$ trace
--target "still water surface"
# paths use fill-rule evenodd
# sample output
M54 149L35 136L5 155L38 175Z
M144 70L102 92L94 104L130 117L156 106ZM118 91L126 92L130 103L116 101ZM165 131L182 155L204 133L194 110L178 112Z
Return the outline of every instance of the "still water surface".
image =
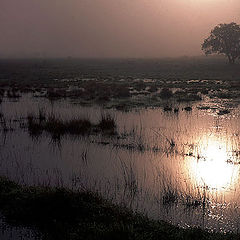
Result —
M33 98L28 93L17 101L4 100L1 106L1 110L7 120L11 121L12 131L1 131L0 146L0 173L20 182L27 184L63 185L75 189L90 189L98 191L115 202L120 203L147 214L151 217L168 221L181 226L197 226L219 231L238 231L240 222L240 191L239 186L240 144L240 108L228 102L215 103L213 99L206 99L202 104L211 108L199 110L200 103L192 105L192 111L183 110L187 105L178 105L179 112L166 112L161 109L138 109L128 112L123 112L110 109L106 110L98 106L81 106L76 101L62 100L51 102L43 98ZM43 109L49 114L54 114L63 119L86 116L93 122L97 122L103 113L110 113L116 120L120 137L110 137L98 135L81 137L65 136L58 142L54 142L46 132L37 138L31 137L26 128L22 128L29 113L38 112L39 108ZM218 109L231 106L231 114L218 115Z

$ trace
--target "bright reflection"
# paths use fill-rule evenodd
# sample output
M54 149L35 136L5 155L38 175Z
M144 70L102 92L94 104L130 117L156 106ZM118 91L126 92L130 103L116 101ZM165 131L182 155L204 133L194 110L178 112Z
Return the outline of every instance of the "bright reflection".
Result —
M190 172L192 175L194 180L198 184L202 186L204 185L210 188L213 188L218 190L222 190L228 188L233 188L237 180L238 176L238 172L239 166L233 163L229 163L229 159L234 159L231 155L231 151L228 151L227 144L223 142L219 142L218 140L211 139L206 142L206 144L202 143L200 149L198 149L198 158L190 162Z

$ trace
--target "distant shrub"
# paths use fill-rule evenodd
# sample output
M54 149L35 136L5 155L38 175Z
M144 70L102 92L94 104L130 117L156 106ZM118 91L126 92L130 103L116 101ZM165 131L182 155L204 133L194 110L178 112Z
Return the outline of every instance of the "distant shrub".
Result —
M202 97L200 95L196 94L186 94L185 92L185 94L177 96L177 101L180 102L188 102L197 101L201 101L202 99Z
M154 93L152 92L157 92L158 88L157 86L153 85L149 87L148 91Z
M160 98L165 99L171 98L173 95L172 91L171 90L167 88L163 88L160 93L160 95L159 93Z
M114 93L114 97L122 98L126 98L131 96L129 89L127 86L119 86L115 89Z

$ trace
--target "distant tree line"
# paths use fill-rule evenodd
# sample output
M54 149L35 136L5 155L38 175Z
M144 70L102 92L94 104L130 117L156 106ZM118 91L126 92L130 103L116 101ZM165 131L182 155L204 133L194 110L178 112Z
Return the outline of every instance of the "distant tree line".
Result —
M221 54L225 55L228 59L229 63L234 64L238 58L239 60L240 58L240 25L237 24L233 22L229 24L220 24L215 27L211 32L209 37L205 39L202 45L202 49L205 53L206 55L213 54Z

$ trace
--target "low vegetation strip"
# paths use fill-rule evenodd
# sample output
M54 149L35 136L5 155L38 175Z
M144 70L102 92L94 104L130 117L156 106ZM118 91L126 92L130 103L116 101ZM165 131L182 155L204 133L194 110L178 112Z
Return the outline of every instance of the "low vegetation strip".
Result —
M77 118L69 120L63 120L53 115L48 117L40 111L38 116L32 115L34 114L29 114L27 118L28 120L28 129L31 135L38 135L45 131L51 134L56 137L66 134L86 135L95 134L93 133L116 134L116 124L114 118L109 115L102 115L101 118L97 124L93 124L89 119L85 118Z
M239 239L239 235L230 234L212 233L196 228L184 229L176 227L164 222L152 220L140 214L134 213L126 208L115 205L96 194L88 191L75 192L67 189L60 188L38 187L31 187L21 186L1 176L0 181L0 210L6 219L7 223L14 225L29 226L40 231L44 240L50 240L54 239L58 240L97 239L134 239L139 240L143 239L152 240L150 239L189 240L198 240L205 239L209 240L216 239Z

